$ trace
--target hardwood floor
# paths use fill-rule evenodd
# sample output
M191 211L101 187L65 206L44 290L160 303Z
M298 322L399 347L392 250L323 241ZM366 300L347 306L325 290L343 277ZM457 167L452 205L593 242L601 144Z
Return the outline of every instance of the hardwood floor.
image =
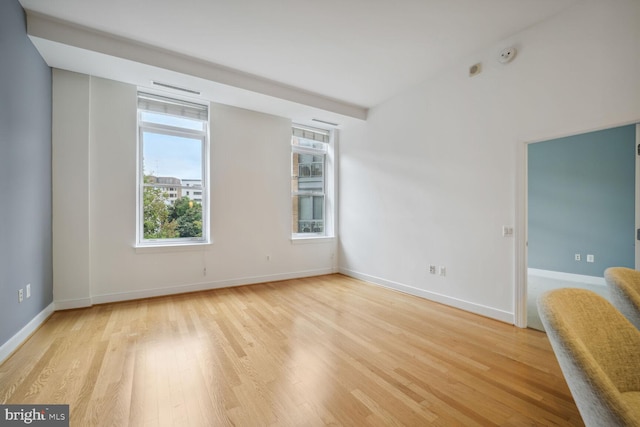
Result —
M339 275L332 275L97 306L86 309L57 312L16 352L0 368L0 403L70 403L71 426L109 425L120 426L225 426L407 425L474 426L501 425L583 425L544 332L523 329Z

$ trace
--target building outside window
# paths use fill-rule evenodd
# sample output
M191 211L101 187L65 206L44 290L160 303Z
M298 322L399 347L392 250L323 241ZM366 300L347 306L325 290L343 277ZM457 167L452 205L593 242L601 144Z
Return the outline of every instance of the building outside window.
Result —
M330 151L331 133L325 130L299 126L293 126L292 131L292 139L291 143L292 155L291 183L292 203L292 234L293 238L327 236L331 235L331 211L328 207L331 193L329 182L332 175L328 160Z
M209 241L208 222L208 200L206 196L208 187L208 131L209 127L208 106L201 104L144 92L138 92L138 120L139 134L138 157L138 235L137 242L139 246L154 245L201 243ZM198 190L199 196L190 198L186 190Z
M202 203L202 184L201 180L197 179L182 179L182 195L190 196L192 200Z

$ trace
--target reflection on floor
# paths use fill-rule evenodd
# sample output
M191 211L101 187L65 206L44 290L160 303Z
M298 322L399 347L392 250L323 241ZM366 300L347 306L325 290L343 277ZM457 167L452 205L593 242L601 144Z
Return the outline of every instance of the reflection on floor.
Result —
M604 285L592 284L580 282L543 277L529 274L528 278L527 289L527 327L539 330L544 330L544 329L539 317L536 304L537 298L540 294L552 289L569 287L574 288L582 288L591 290L608 299L608 288Z

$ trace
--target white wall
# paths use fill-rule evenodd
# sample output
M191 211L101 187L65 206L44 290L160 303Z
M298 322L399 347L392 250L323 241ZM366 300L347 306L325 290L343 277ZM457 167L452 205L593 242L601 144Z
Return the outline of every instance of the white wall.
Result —
M524 143L632 122L640 119L640 2L633 0L587 1L562 14L462 60L452 68L371 110L366 124L349 127L342 132L340 151L340 267L345 273L509 322L514 322L514 296L517 247L514 237L502 238L502 225L513 226L522 221L517 215L524 188L516 184L524 173L523 149ZM495 60L502 47L517 46L518 55L512 63L503 66ZM427 264L445 265L446 277L428 274ZM472 79L468 77L468 67L482 61L483 72Z
M516 225L521 188L515 184L525 165L519 156L524 143L640 120L640 3L634 0L584 1L566 12L467 58L430 80L372 109L366 123L346 125L341 131L339 156L340 238L340 267L345 273L507 321L513 321L517 241L501 236L501 225ZM289 237L289 120L212 103L212 245L203 250L161 252L135 250L135 87L57 70L54 75L54 297L58 308L331 272L336 268L331 256L339 250L333 242L292 246ZM505 66L496 62L497 51L513 44L520 50L514 62ZM447 266L446 277L428 275L428 263ZM467 75L469 65L482 61L483 73L471 79Z
M78 74L53 69L52 118L52 193L56 196L52 198L53 212L53 282L65 285L53 287L54 301L75 300L77 305L90 304L89 223L89 107L89 77Z
M136 151L136 87L123 83L56 70L54 77L54 148L54 204L55 208L54 229L54 289L57 308L69 308L104 302L329 273L336 270L336 241L330 240L312 244L292 244L290 240L290 120L213 103L211 107L211 221L213 245L190 249L135 249Z

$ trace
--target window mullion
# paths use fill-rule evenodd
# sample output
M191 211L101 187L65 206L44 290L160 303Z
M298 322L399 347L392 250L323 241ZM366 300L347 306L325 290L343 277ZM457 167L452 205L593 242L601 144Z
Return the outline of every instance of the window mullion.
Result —
M326 150L324 149L319 149L308 147L304 147L293 145L291 150L295 153L303 154L320 155L326 155Z

